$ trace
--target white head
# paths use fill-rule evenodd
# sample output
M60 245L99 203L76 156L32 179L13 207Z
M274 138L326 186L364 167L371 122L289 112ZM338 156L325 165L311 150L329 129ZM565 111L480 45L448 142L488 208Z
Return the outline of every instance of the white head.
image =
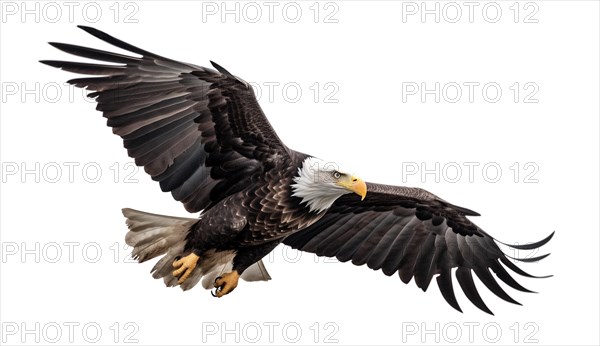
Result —
M352 175L341 171L334 163L328 162L312 157L308 157L303 162L302 166L298 170L298 176L294 178L293 191L293 196L301 198L303 203L307 204L311 212L321 212L328 209L335 201L338 198L345 194L352 193L357 193L363 200L367 192L366 183L362 180Z

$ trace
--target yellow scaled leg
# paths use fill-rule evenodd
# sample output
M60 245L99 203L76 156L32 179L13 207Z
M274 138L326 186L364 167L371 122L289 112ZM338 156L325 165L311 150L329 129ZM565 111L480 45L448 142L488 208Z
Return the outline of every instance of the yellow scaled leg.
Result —
M216 297L221 297L230 293L237 287L240 276L237 271L233 271L223 275L219 277L215 280L214 287L216 288L215 293L210 292Z
M200 257L193 253L190 254L173 262L172 266L176 269L172 273L173 277L178 277L178 283L181 284L189 277L196 266L198 261Z

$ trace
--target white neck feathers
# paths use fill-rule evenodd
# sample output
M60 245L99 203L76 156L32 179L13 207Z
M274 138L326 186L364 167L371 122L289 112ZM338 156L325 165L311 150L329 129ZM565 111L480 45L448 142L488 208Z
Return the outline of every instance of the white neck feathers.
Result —
M327 174L326 168L331 165L319 159L312 157L308 157L303 162L302 166L298 170L298 176L294 178L294 184L292 184L293 196L298 197L302 199L301 203L306 203L311 212L319 213L329 209L336 199L349 192L322 177Z

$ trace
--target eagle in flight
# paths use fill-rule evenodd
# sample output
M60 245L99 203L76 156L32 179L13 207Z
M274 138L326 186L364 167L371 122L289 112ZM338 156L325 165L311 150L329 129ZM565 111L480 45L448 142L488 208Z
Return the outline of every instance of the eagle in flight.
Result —
M426 291L434 276L444 299L460 312L452 282L452 270L467 298L482 311L492 314L480 296L473 281L473 271L489 290L506 301L519 304L504 291L491 273L515 290L530 292L511 277L506 268L524 276L533 277L516 266L512 260L528 262L538 261L548 255L517 259L504 255L494 239L467 218L479 213L452 204L423 189L369 183L327 162L289 148L282 142L267 120L249 84L212 61L213 69L172 60L138 48L91 27L79 27L94 37L139 56L121 54L64 43L49 43L60 50L80 57L98 60L103 63L89 63L47 60L41 62L67 71L93 76L68 80L70 84L93 91L89 96L97 101L97 110L102 112L113 132L121 137L129 155L140 166L191 213L201 212L200 218L183 218L152 214L131 209L122 209L129 228L125 240L133 249L132 256L140 262L164 255L152 269L154 278L163 278L166 285L190 289L200 282L218 298L230 293L237 287L239 278L251 281L270 279L261 259L281 243L300 250L379 270L389 276L397 273L405 284L413 278L418 287ZM541 241L524 245L507 245L515 249L532 250L546 244L554 233Z

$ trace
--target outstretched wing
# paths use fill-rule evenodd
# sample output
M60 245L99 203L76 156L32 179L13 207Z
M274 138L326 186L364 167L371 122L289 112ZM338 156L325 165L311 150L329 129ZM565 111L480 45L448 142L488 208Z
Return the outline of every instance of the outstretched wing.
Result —
M356 265L365 265L374 270L381 270L388 276L397 272L403 282L407 283L414 277L417 286L426 291L434 275L438 275L436 281L445 300L454 308L462 312L455 297L452 283L451 270L457 267L455 275L467 298L482 311L492 314L478 293L473 280L472 271L495 294L508 302L519 304L506 293L490 273L490 268L499 279L516 290L531 292L515 281L500 263L521 275L533 277L520 269L500 250L494 239L467 219L466 215L479 215L473 211L452 205L421 189L399 187L368 183L368 194L364 201L352 195L345 195L338 199L323 218L309 227L286 238L284 243L302 251L312 252L320 256L335 257L343 262L350 261ZM547 243L552 237L553 233L545 239L533 244L508 246L518 249L535 249ZM538 261L548 255L519 260L526 262Z
M261 109L250 86L215 63L212 64L218 71L172 60L140 49L93 28L80 26L86 32L115 46L142 56L136 57L62 43L49 43L54 47L71 54L114 64L98 64L62 61L40 61L45 64L71 72L97 76L69 80L73 85L95 91L88 95L98 101L97 110L102 111L114 133L121 137L130 157L159 183L163 191L170 191L175 199L182 202L188 211L196 212L209 207L223 198L248 186L257 173L274 165L274 161L287 157L288 151L273 130Z

